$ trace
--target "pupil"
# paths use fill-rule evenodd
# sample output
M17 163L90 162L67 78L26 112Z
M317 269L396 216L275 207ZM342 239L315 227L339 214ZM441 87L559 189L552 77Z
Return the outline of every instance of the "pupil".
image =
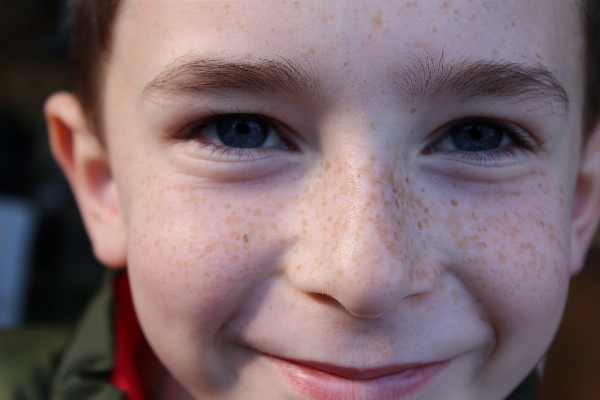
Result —
M219 119L215 125L218 137L225 146L235 148L256 148L262 146L268 138L270 133L270 125L265 119L255 115L250 115L238 114L240 115L225 116Z
M241 122L236 125L237 132L243 135L246 135L250 132L250 128L247 123Z
M473 127L472 127L469 129L472 139L477 140L481 140L483 136L481 132Z

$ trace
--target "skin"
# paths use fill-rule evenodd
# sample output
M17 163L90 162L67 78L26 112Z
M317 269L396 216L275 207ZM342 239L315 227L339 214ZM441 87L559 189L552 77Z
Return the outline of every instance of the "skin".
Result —
M436 1L419 2L127 1L116 22L112 52L107 62L104 90L104 146L89 128L75 98L62 92L49 100L46 107L53 151L73 186L98 258L110 267L128 269L137 314L146 337L166 371L160 390L164 398L231 399L316 399L281 376L282 366L268 356L331 364L363 370L390 365L450 361L425 384L398 397L409 399L504 399L543 357L559 324L571 275L578 271L597 222L600 208L600 141L595 133L581 152L582 46L579 15L571 2L521 1L504 2ZM420 97L400 96L391 89L398 67L410 68L414 58L452 61L470 58L539 65L552 72L569 97L568 107L547 95L483 96L472 98L447 94ZM245 62L282 57L296 61L313 75L314 90L310 93L258 92L218 88L208 92L148 89L148 85L175 63L194 58L216 57ZM225 153L209 143L208 129L182 138L179 133L196 120L234 110L267 114L289 145L285 148ZM439 146L451 121L482 116L505 120L517 126L538 146L532 151L517 151L470 158ZM360 387L345 397L353 399L378 398Z

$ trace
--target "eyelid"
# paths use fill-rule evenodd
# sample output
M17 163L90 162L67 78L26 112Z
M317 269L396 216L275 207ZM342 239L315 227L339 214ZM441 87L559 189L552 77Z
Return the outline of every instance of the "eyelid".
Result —
M191 139L195 134L194 132L204 129L218 122L218 120L234 116L245 115L257 116L266 120L271 125L273 125L273 119L264 114L263 110L245 111L232 109L230 112L218 112L206 106L207 113L204 116L198 117L192 120L175 133L175 138L180 140L187 139Z
M273 118L265 114L262 109L255 109L251 110L243 109L232 109L228 112L217 112L207 107L207 116L196 118L175 133L172 137L175 141L182 142L193 142L200 146L210 159L221 161L251 161L267 157L270 154L274 154L280 151L294 151L298 149L295 140L290 139L290 133L291 129L284 124ZM271 130L270 135L277 135L285 146L277 147L237 148L228 146L221 143L214 143L209 140L205 140L201 132L206 129L213 127L221 119L241 116L258 117L263 119L268 123Z
M538 143L530 133L519 125L500 118L488 117L468 117L455 120L442 126L434 131L432 135L434 138L425 148L422 153L426 155L437 153L449 153L460 154L465 158L474 157L481 160L488 156L497 159L503 155L502 153L509 154L515 156L515 150L526 152L536 152L542 144ZM434 146L449 138L452 130L460 126L468 125L469 124L478 124L491 126L502 131L509 137L512 142L513 146L505 146L495 149L487 151L474 152L455 150L448 151L435 149Z

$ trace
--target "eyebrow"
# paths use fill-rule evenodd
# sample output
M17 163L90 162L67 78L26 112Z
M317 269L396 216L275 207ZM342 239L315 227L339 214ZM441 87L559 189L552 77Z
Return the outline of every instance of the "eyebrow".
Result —
M394 70L391 87L395 94L408 103L447 95L462 99L473 99L487 97L530 99L542 99L550 104L557 103L567 112L569 105L569 99L566 91L552 72L541 64L530 65L502 60L474 60L470 57L459 60L445 60L444 52L437 61L427 53L425 57L411 56L407 63ZM187 92L208 92L226 90L234 90L252 93L277 92L302 96L307 99L318 96L323 83L318 76L324 76L316 64L305 58L300 61L281 57L277 59L259 59L247 61L234 61L222 58L182 58L175 61L145 86L143 96L158 92L174 93Z
M277 59L260 59L249 61L234 61L218 58L211 58L179 59L145 86L144 95L156 92L176 93L181 92L196 92L220 90L235 90L253 93L270 92L280 92L312 98L316 95L321 85L317 77L319 73L318 68L306 58L303 63L290 59L281 57Z
M536 99L542 99L550 104L559 103L566 112L569 107L569 100L567 92L558 80L555 74L541 64L537 63L532 65L501 60L473 60L469 57L461 60L454 60L446 61L443 51L441 57L436 61L427 53L426 58L414 56L410 58L408 65L394 73L394 92L406 101L415 101L447 95L464 99L473 99L485 97L516 98L527 100Z

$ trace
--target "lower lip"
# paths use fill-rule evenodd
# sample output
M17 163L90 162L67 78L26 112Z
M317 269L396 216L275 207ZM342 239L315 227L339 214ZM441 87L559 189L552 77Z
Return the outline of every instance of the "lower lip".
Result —
M284 380L296 391L313 400L351 399L372 400L395 400L404 399L422 390L444 369L450 364L451 360L418 366L400 371L396 368L386 368L377 371L376 376L366 379L355 379L333 373L317 368L296 362L275 357L268 357L277 368Z

